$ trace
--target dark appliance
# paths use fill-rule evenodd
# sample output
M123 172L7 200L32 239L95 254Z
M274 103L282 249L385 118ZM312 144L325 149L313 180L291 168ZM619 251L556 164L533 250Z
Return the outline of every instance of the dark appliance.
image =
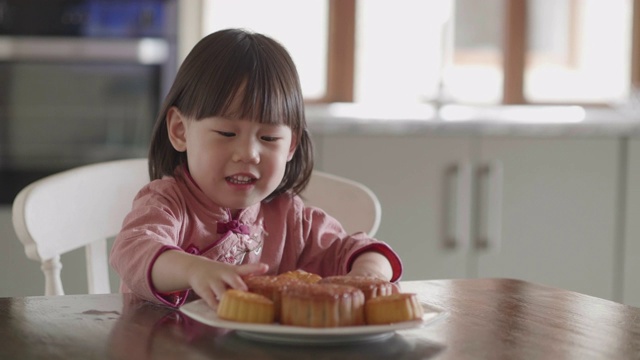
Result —
M41 177L76 166L108 160L145 156L153 124L161 101L173 80L177 68L176 51L176 0L0 0L0 203L11 203L20 189Z

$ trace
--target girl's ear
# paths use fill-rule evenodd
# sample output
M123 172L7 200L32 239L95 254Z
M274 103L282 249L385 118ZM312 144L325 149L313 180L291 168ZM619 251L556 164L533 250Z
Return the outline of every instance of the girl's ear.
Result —
M293 135L291 141L289 152L287 158L287 162L292 160L293 157L297 148L298 142L297 136Z
M175 150L179 152L183 152L186 151L186 120L185 118L176 107L171 107L167 113L166 119L168 135L171 143Z

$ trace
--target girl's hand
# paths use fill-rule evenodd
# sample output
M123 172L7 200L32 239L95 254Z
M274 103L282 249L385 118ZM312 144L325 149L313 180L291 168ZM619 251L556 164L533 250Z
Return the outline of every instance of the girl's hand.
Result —
M345 275L350 276L357 276L374 277L382 280L389 281L389 278L387 277L382 273L378 271L363 269L357 268L353 268L350 272Z
M211 308L216 309L218 304L219 300L227 289L231 288L246 291L247 287L242 278L251 275L255 275L264 274L268 269L268 265L260 263L239 265L233 265L212 261L205 258L201 259L205 261L196 261L191 265L187 271L188 276L187 280L190 286Z
M242 278L251 275L263 274L268 270L268 266L262 263L248 264L238 266L214 261L204 257L176 250L169 250L162 253L156 260L151 271L151 280L155 290L164 293L179 291L190 288L206 302L213 309L217 308L218 300L228 288L248 290Z
M363 276L374 277L386 281L390 281L392 274L392 270L391 265L386 257L379 253L375 252L366 252L357 257L353 263L351 270L347 275L350 276ZM392 283L393 287L392 292L396 293L400 292L399 284Z
M351 271L346 275L349 276L359 276L374 277L385 281L389 281L389 278L385 276L385 275L379 272L360 269L355 269L355 271L352 267L352 271ZM400 291L400 287L398 283L391 283L392 287L392 293L399 293Z
M350 272L346 275L355 276L371 276L388 281L392 278L393 272L391 265L386 257L380 253L371 251L360 254L353 262Z

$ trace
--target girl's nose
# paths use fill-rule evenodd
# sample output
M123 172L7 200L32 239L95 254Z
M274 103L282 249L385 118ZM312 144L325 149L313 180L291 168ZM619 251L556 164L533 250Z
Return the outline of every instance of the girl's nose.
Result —
M257 164L260 162L259 149L259 145L254 142L256 141L245 141L247 142L238 143L236 147L233 155L232 160L236 162L244 162L253 164Z

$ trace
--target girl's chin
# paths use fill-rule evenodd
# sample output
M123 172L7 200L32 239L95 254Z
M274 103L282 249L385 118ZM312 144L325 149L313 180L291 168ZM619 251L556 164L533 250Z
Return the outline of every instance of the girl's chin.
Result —
M247 199L246 201L239 201L227 202L225 203L227 204L222 206L228 208L234 213L240 211L243 209L250 207L260 202L261 201L257 199L252 201Z
M218 198L218 202L215 202L220 206L226 208L239 210L244 209L250 207L259 203L272 192L266 193L262 191L259 192L255 191L241 194L236 192L237 193L227 193L226 196Z

